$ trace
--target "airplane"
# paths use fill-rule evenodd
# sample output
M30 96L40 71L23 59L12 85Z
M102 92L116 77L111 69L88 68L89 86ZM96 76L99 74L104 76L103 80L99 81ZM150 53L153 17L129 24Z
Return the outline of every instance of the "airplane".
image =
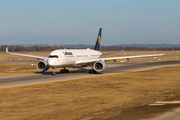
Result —
M13 55L16 55L40 59L36 65L36 66L39 71L44 72L50 68L54 69L52 75L56 75L56 71L55 73L56 68L64 68L60 70L60 73L68 73L69 71L66 67L78 68L87 67L89 66L93 68L88 72L92 73L95 73L104 71L107 67L106 61L112 60L123 59L139 58L149 57L162 56L166 54L156 54L144 55L128 56L114 57L104 58L100 58L102 55L115 53L116 52L102 53L98 50L100 49L101 37L102 28L100 28L99 31L94 49L94 50L89 49L91 48L83 49L58 49L51 52L48 57L40 56L25 54L12 53L8 51L8 47L6 48L6 52ZM118 52L122 52L120 51L115 51Z

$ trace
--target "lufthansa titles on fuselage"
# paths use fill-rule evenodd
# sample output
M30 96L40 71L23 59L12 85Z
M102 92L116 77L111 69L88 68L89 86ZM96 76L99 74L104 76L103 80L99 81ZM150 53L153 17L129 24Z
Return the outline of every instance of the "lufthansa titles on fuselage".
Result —
M64 55L73 55L73 53L71 52L63 52Z

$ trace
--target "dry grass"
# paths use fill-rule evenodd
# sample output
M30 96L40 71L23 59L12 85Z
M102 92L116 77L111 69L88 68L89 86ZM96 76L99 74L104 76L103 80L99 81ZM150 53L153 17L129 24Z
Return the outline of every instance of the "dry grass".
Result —
M5 120L14 119L12 120L21 119L25 120L34 119L56 119L60 120L81 119L99 118L101 119L106 118L115 114L117 109L120 111L124 109L121 108L131 108L154 102L155 101L174 96L179 95L180 87L179 89L180 81L180 73L179 75L180 67L178 66L174 67L170 67L154 69L144 71L121 74L109 75L97 77L86 78L67 81L50 83L41 84L18 87L6 88L0 89L0 113L1 119Z
M34 74L35 72L39 72L36 68L35 66L27 65L0 65L0 76L10 76L15 75L30 74Z
M18 67L20 65L0 65L0 72L4 71L11 68Z

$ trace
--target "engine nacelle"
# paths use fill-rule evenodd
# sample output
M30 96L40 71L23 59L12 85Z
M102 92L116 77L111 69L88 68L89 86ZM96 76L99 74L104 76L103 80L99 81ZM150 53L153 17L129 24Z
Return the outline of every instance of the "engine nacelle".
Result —
M40 61L36 64L37 69L40 71L45 71L49 69L49 67L47 63L47 61L42 61L44 60Z
M107 64L103 61L98 61L93 64L93 68L96 72L100 72L106 69L107 68Z

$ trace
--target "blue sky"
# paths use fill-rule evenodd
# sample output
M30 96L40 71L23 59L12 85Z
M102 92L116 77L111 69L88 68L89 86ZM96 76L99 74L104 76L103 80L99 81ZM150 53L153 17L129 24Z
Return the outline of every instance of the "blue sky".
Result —
M0 0L0 45L26 44L51 44L49 45L58 44L95 44L95 43L99 28L102 27L102 45L130 44L180 44L180 6L179 8L180 2L179 0L50 0Z

